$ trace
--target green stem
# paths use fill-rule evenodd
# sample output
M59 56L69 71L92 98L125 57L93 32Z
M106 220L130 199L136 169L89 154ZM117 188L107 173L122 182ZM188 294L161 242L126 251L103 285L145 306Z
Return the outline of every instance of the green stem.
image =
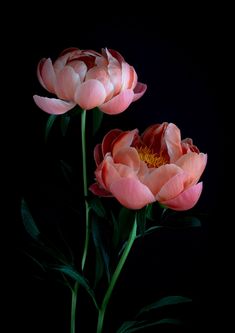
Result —
M71 326L70 333L75 333L76 314L77 299L77 295L79 284L77 280L74 287L73 291L72 289L72 294L71 311Z
M86 110L83 110L81 113L81 130L82 148L82 157L83 175L83 183L84 191L84 195L86 198L88 193L87 184L87 177L86 160Z
M96 333L101 333L103 328L103 324L105 312L114 287L120 274L123 267L130 251L133 244L136 238L137 224L137 220L135 219L133 226L131 231L125 248L116 268L116 269L112 277L108 288L105 295L100 309L99 312L98 320L97 329Z

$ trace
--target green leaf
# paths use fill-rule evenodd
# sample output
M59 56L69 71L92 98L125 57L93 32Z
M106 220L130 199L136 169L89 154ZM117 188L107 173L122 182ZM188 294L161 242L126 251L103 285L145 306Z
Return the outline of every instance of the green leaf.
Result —
M103 242L100 227L101 229L102 223L101 225L99 220L98 222L95 217L93 217L91 225L91 229L94 242L96 249L99 253L101 258L102 258L104 265L108 281L109 283L110 279L109 260L110 260L109 255L108 255ZM96 284L99 281L95 281Z
M145 232L146 224L146 207L145 207L141 209L136 212L137 216L137 223L141 236L144 236Z
M151 304L146 306L140 310L136 317L137 317L144 313L145 312L159 308L166 306L178 304L187 303L191 302L192 300L189 298L181 296L168 296L163 298Z
M111 219L113 226L113 231L112 242L115 249L118 247L120 235L119 234L119 226L115 216L114 215L112 211L111 212Z
M27 204L26 203L24 199L22 199L21 204L21 214L23 223L25 228L28 233L33 239L38 240L39 236L40 236L40 232L32 216Z
M119 214L118 219L119 229L120 235L120 239L123 240L127 240L129 236L131 229L132 229L135 218L136 211L128 209L124 207L122 207Z
M97 284L101 279L103 275L104 271L104 263L100 253L100 250L96 248L96 257L95 272L95 276L94 289L97 285Z
M54 123L57 117L57 115L53 115L53 114L49 116L47 122L46 121L45 134L45 142L47 142L49 134Z
M125 322L130 324L129 325L129 328L127 324L126 329L124 325L125 323L122 325L117 332L118 333L130 333L142 330L142 329L146 329L147 327L151 327L153 326L166 324L175 325L181 325L182 323L182 321L178 319L172 318L165 318L155 321L150 321L152 322L145 320L146 321L141 321ZM130 323L133 323L132 326Z
M117 333L123 333L127 332L128 329L132 327L137 323L139 322L137 321L127 321L125 322L124 322L118 330Z
M69 184L71 183L72 168L71 167L68 163L63 160L61 160L59 161L60 165L61 171L64 177Z
M60 124L62 135L65 136L67 132L69 124L71 119L69 115L62 115L61 118Z
M153 210L153 204L150 204L146 206L146 218L152 221L153 221L155 220Z
M101 201L98 197L96 197L90 201L89 202L89 207L100 217L104 219L106 218L106 211Z
M197 217L193 216L183 216L174 212L174 213L168 216L164 223L165 226L171 228L186 228L197 227L201 227L201 222Z
M64 274L70 277L76 281L78 281L80 285L84 288L91 297L92 298L95 305L97 308L97 303L95 299L95 295L86 278L84 277L70 266L61 265L53 268L55 270L59 271Z
M145 235L148 235L156 231L156 230L164 228L164 226L154 226L152 227L151 227L145 230ZM138 235L137 238L142 237L142 235Z
M101 112L98 108L94 108L92 111L93 119L93 136L95 135L99 128L102 122L103 116L104 115L103 112Z
M183 227L201 227L201 222L197 217L191 216L186 216L181 220L182 222Z

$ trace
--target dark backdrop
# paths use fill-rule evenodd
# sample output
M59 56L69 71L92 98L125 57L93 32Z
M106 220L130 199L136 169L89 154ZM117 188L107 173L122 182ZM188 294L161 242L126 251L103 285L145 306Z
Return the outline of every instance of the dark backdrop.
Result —
M31 95L43 92L36 78L36 65L42 57L54 58L65 48L73 46L83 49L89 48L99 51L103 47L116 49L123 55L127 62L133 65L141 82L147 83L148 89L145 95L122 114L114 117L105 117L98 139L109 129L116 127L127 129L138 127L141 131L151 124L166 121L175 123L180 127L183 137L191 137L202 152L208 153L208 165L203 176L204 190L195 210L204 214L201 228L164 232L151 236L142 243L137 244L115 290L109 313L112 327L116 328L123 319L129 320L139 307L164 295L177 294L193 297L193 306L182 310L189 325L188 331L199 331L209 324L207 309L210 305L210 283L209 231L211 227L213 213L217 210L220 200L219 195L223 172L223 158L218 157L218 150L223 157L223 145L219 138L224 135L225 116L219 108L218 92L221 88L220 72L222 67L220 25L215 16L202 12L193 11L185 15L179 11L173 14L157 15L104 15L98 19L79 19L74 21L43 17L30 19L30 24L19 29L15 43L21 62L20 74L16 83L18 106L14 113L15 117L14 138L14 161L17 166L14 175L14 191L16 198L14 216L16 235L16 248L13 261L17 272L17 282L13 288L14 293L13 312L17 327L25 332L68 332L70 293L48 278L42 281L35 279L34 265L21 253L28 239L21 224L19 209L20 197L25 196L31 206L33 212L44 229L47 224L50 232L56 224L67 225L67 234L70 227L78 233L78 239L82 238L79 227L74 225L75 218L61 198L68 198L74 203L79 197L79 179L75 177L73 191L58 183L60 179L56 166L58 159L65 159L79 169L79 150L80 138L76 120L71 127L67 138L63 139L58 131L54 130L46 147L43 140L43 132L47 116L34 105ZM92 326L91 319L84 310L80 308L84 322ZM94 142L87 142L91 147ZM165 332L162 327L158 332Z

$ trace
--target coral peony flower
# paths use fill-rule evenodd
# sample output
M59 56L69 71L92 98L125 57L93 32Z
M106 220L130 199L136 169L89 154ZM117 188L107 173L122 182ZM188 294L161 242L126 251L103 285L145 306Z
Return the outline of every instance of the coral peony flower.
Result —
M165 206L174 210L186 210L192 208L197 202L201 194L202 188L202 182L198 183L207 163L207 155L199 152L198 148L193 144L192 140L188 138L181 141L181 134L179 128L172 123L155 124L146 129L144 133L140 136L137 129L124 132L118 129L111 130L104 138L102 144L98 144L95 148L94 155L97 167L95 174L97 182L89 188L95 194L101 196L113 196L124 206L131 209L140 209L146 205L155 201L159 202Z
M127 109L130 104L138 99L145 93L147 86L137 81L137 75L133 67L126 63L123 57L116 51L108 49L103 49L101 54L91 50L80 50L75 48L71 48L63 51L57 60L53 64L50 58L41 60L38 65L37 72L38 78L42 86L51 93L56 95L59 99L43 97L34 94L34 102L44 111L51 114L61 114L65 113L71 109L77 104L83 109L88 110L98 106L102 112L109 114L117 114L122 112Z

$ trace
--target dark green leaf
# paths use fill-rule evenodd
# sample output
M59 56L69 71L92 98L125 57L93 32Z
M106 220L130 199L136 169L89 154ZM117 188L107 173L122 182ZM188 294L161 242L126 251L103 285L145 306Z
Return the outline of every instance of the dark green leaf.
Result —
M53 114L49 116L47 122L46 121L45 134L45 142L47 142L49 134L54 123L57 117L57 115L53 115Z
M102 122L103 116L104 115L103 112L102 112L97 108L95 108L91 111L93 112L92 116L93 114L93 136L95 135L99 128Z
M155 220L153 210L153 204L150 204L146 206L146 218L152 221L153 221Z
M99 252L104 264L105 269L108 280L109 282L110 280L109 259L109 257L105 248L104 242L103 242L101 229L102 225L99 220L98 222L95 217L93 217L91 225L92 234L95 246L97 251ZM96 283L98 282L97 280Z
M111 212L111 219L113 226L113 233L112 242L115 249L116 249L119 243L119 236L120 238L119 231L119 226L115 216L114 215L112 211Z
M164 226L154 226L152 227L151 227L145 230L145 235L148 235L156 231L156 230L164 228ZM138 235L137 238L141 237L141 235Z
M104 262L101 256L100 249L96 248L96 255L95 272L95 279L94 286L95 288L97 284L101 279L103 275L104 271Z
M33 239L38 240L39 236L40 236L40 232L34 220L24 199L22 199L21 204L21 214L23 223L25 228L28 233Z
M127 321L125 322L124 322L118 330L117 333L123 333L127 332L128 329L132 327L137 323L139 322L137 321Z
M72 168L71 167L69 164L62 160L60 160L60 164L61 172L62 172L64 177L68 183L71 183Z
M123 329L121 329L122 327L116 332L119 333L131 333L139 331L143 330L141 329L146 329L147 327L151 327L153 326L166 324L175 325L181 325L182 323L182 321L178 319L172 318L165 318L155 321L143 321L137 322L139 321L132 321L133 325ZM128 322L126 323L130 323L132 322Z
M106 212L104 207L101 201L98 197L96 197L89 202L89 207L100 217L104 219L106 218Z
M38 266L39 266L45 273L46 269L43 264L38 261L37 259L27 252L24 251L25 255L26 255Z
M52 269L59 271L64 274L70 277L79 283L87 292L90 295L94 302L97 307L97 304L95 298L94 292L89 285L89 284L86 278L84 277L70 266L60 265L62 266L57 266Z
M69 124L71 119L70 116L66 115L62 115L61 118L60 126L61 128L62 135L65 136L67 132Z
M136 212L137 218L137 223L141 236L144 236L145 232L146 224L146 207L145 207L141 209Z
M182 218L182 223L183 227L201 227L201 222L197 217L191 216L184 216L186 217Z
M127 240L129 236L131 229L132 229L135 218L135 216L136 212L132 210L122 207L119 214L118 219L119 228L120 236L120 240Z
M187 303L192 301L191 299L186 297L180 296L168 296L163 298L151 304L146 306L140 310L136 317L137 317L143 313L148 311L152 310L166 306L178 304Z

